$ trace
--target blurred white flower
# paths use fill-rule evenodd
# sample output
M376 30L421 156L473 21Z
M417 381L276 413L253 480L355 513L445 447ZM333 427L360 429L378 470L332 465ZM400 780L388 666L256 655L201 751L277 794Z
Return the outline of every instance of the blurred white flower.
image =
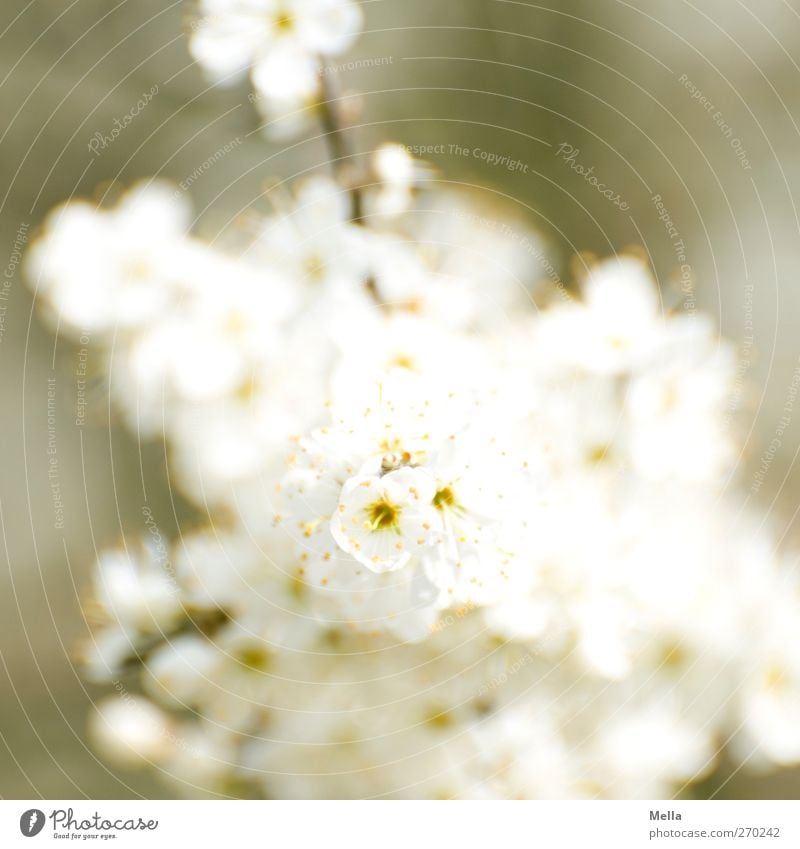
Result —
M176 296L176 285L183 277L180 243L189 226L190 208L185 199L177 198L171 186L159 181L138 183L111 209L99 209L85 201L71 201L51 212L46 221L43 237L35 241L27 255L27 270L29 278L44 300L53 322L73 334L96 331L105 333L117 329L127 330L145 325L167 307Z
M335 297L350 301L364 295L362 290L368 274L365 245L366 236L363 230L348 221L349 199L345 190L327 177L315 177L303 181L296 187L292 205L263 220L255 237L252 252L254 256L268 267L279 269L304 296L300 302L305 306L320 301L327 306Z
M800 731L796 720L800 706L800 657L796 649L800 632L797 613L797 591L782 599L771 598L756 627L761 629L763 638L750 647L750 661L747 665L740 691L741 713L745 734L737 746L738 753L746 762L752 759L759 767L773 761L785 765L796 763L800 758ZM786 588L796 590L795 581Z
M673 711L654 705L645 707L638 715L627 711L600 730L592 747L592 756L596 757L595 774L603 789L603 795L621 798L660 798L669 792L669 784L698 778L709 772L715 762L715 754L708 729L694 727Z
M108 697L96 705L89 719L89 733L95 745L105 758L125 766L159 762L171 754L170 723L166 715L146 699L130 694L123 688L116 695Z
M179 619L182 609L182 602L179 588L169 570L169 564L165 561L166 555L148 541L137 551L125 551L109 550L101 554L98 560L95 578L95 597L108 618L132 629L148 633L162 633Z
M279 138L286 137L302 130L308 118L301 113L316 103L320 90L321 58L341 53L353 43L362 23L361 8L351 0L201 0L199 20L190 37L190 48L193 56L213 79L223 84L233 84L248 70L257 95L253 98L269 123L268 133Z
M539 331L545 335L541 346L560 354L565 360L586 371L602 374L616 374L636 369L651 353L659 319L659 299L651 277L640 262L630 257L618 257L600 263L590 270L583 286L584 299L580 302L565 304L545 315Z
M432 172L425 164L414 159L403 145L388 143L380 146L372 156L372 168L378 183L376 190L368 196L368 215L393 219L409 211L414 198L414 191L423 180L431 176Z

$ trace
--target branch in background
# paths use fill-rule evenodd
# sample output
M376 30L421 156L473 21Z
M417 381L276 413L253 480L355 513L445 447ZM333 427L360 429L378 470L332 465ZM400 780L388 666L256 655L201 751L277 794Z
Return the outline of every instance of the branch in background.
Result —
M341 93L333 74L321 73L321 100L320 104L321 120L326 133L326 141L331 152L332 164L337 176L349 191L351 202L351 220L357 224L362 220L363 210L361 188L356 177L356 165L355 160L357 153L353 147L343 117L340 103Z
M363 213L363 200L361 182L355 159L358 154L351 144L351 138L340 108L341 93L332 75L321 73L321 97L320 106L321 120L326 133L326 141L330 151L333 167L338 180L348 189L350 200L350 220L354 223L362 223ZM375 278L370 275L365 284L370 296L380 308L386 308L386 302L382 299Z

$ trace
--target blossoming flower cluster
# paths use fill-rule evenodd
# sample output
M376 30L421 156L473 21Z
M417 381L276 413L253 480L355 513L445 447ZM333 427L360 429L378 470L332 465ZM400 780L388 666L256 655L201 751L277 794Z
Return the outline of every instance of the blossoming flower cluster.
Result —
M627 255L594 264L574 295L541 279L539 242L519 221L501 229L485 223L509 215L440 186L396 145L374 154L372 183L361 191L362 218L352 217L352 189L320 175L298 183L291 203L255 219L222 248L191 233L188 204L162 182L139 183L108 209L75 200L54 211L26 257L44 311L64 334L92 336L114 405L132 431L168 442L172 480L210 518L205 528L185 531L168 552L148 540L100 555L89 612L97 625L82 650L88 676L117 689L92 715L92 732L109 758L154 765L186 796L343 797L659 797L678 793L714 768L721 750L749 765L787 764L800 760L800 603L795 566L779 557L764 521L743 511L727 486L738 456L725 414L736 378L733 353L704 318L669 314L644 263ZM204 0L208 19L193 37L194 55L217 75L250 70L258 87L280 78L274 64L336 52L349 44L358 22L356 7L343 0Z

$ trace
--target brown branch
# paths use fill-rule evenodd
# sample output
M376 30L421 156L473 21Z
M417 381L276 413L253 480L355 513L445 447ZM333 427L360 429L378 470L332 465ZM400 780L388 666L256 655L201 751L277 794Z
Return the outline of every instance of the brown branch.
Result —
M341 105L342 95L333 73L324 73L324 67L320 63L321 95L319 106L321 120L325 133L325 138L336 178L348 189L350 201L350 221L362 225L364 210L362 188L357 166L355 161L358 154L352 144L352 138L342 114ZM386 308L386 303L382 299L375 280L370 276L364 284L370 296L380 308Z
M333 75L320 72L321 83L320 115L332 161L332 166L337 176L349 190L351 204L350 220L359 224L363 214L362 190L354 176L356 169L355 160L357 153L353 147L342 114L340 105L341 93Z

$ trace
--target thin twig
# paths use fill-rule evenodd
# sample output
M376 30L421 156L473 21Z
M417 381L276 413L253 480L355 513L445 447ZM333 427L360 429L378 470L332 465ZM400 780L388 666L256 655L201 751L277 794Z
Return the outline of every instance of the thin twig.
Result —
M333 75L322 72L320 76L322 93L320 107L321 119L326 135L326 142L329 148L334 169L347 187L350 195L351 205L350 219L355 223L361 222L363 211L361 188L354 179L356 150L354 150L342 116L340 106L341 94L334 80Z
M338 178L348 190L350 199L350 220L354 223L362 223L363 215L363 197L355 160L358 152L352 147L351 138L343 119L340 106L341 94L332 74L323 73L321 75L321 91L320 114L334 170ZM383 309L387 308L386 302L382 299L374 277L369 276L365 284L367 291L376 304Z

